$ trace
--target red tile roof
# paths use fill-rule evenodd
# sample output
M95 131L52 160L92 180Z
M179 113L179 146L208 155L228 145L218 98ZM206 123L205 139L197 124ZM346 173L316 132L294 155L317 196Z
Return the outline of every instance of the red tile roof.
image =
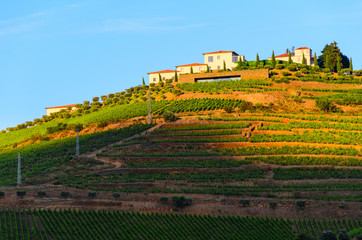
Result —
M180 67L193 66L198 66L205 65L207 64L197 63L191 63L193 64L180 65L175 67Z
M225 53L234 53L238 55L236 52L232 51L214 51L216 52L203 53L203 55L210 54Z
M148 74L164 73L168 73L175 72L175 70L162 70L164 71L159 71L147 73Z
M311 49L307 47L301 47L294 50L307 49Z
M69 104L71 105L67 105L52 107L48 107L44 109L47 109L62 108L73 107L75 107L75 104Z
M282 54L274 57L278 58L287 57L290 55L287 53Z

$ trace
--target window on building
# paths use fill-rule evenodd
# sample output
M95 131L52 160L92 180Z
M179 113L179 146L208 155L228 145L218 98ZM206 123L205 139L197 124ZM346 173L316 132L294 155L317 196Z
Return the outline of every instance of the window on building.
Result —
M174 77L172 77L172 80L174 80Z
M200 72L202 69L202 67L199 67Z
M238 61L238 57L237 56L233 56L235 57L232 57L232 62L237 62Z
M156 80L156 78L153 78L154 83Z
M208 62L213 62L213 56L209 56L208 58Z
M217 66L217 69L220 69L220 66Z
M220 60L220 56L217 56L217 59Z
M163 77L162 80L165 81L165 77Z
M182 68L180 70L182 73L184 69Z
M300 57L298 57L298 62L300 62Z

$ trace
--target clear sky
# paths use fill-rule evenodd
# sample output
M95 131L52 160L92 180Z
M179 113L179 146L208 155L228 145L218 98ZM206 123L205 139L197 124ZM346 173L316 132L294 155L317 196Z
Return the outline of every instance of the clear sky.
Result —
M0 7L0 130L46 115L45 107L56 106L82 102L93 97L121 91L125 89L142 83L142 77L148 80L147 72L170 69L177 65L203 61L203 52L223 50L231 50L246 56L246 60L255 60L256 52L263 59L271 56L273 49L277 55L284 53L287 48L308 46L319 55L325 44L336 41L344 54L353 58L354 69L362 69L362 1L324 1L320 0L306 1L167 1L133 1L103 0L55 1L43 0L21 1L3 1Z

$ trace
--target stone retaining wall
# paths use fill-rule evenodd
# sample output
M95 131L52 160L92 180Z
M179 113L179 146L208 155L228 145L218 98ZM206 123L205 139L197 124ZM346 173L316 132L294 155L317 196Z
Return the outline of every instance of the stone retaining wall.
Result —
M267 69L256 69L254 70L245 70L237 71L215 72L207 73L187 74L183 74L179 75L179 83L194 83L198 79L218 78L219 77L235 77L243 79L264 79L269 78L269 70Z

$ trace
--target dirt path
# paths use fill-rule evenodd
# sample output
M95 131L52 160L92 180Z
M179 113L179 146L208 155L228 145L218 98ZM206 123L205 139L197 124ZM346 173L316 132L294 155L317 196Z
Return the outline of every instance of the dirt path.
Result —
M144 136L161 127L164 123L160 123L140 133L136 134L132 136L117 142L111 144L107 146L96 150L92 152L90 152L80 155L82 157L93 158L98 160L102 160L103 159L98 159L96 155L106 149L114 145L121 144L132 139L140 136ZM114 164L111 162L105 161L105 162Z

